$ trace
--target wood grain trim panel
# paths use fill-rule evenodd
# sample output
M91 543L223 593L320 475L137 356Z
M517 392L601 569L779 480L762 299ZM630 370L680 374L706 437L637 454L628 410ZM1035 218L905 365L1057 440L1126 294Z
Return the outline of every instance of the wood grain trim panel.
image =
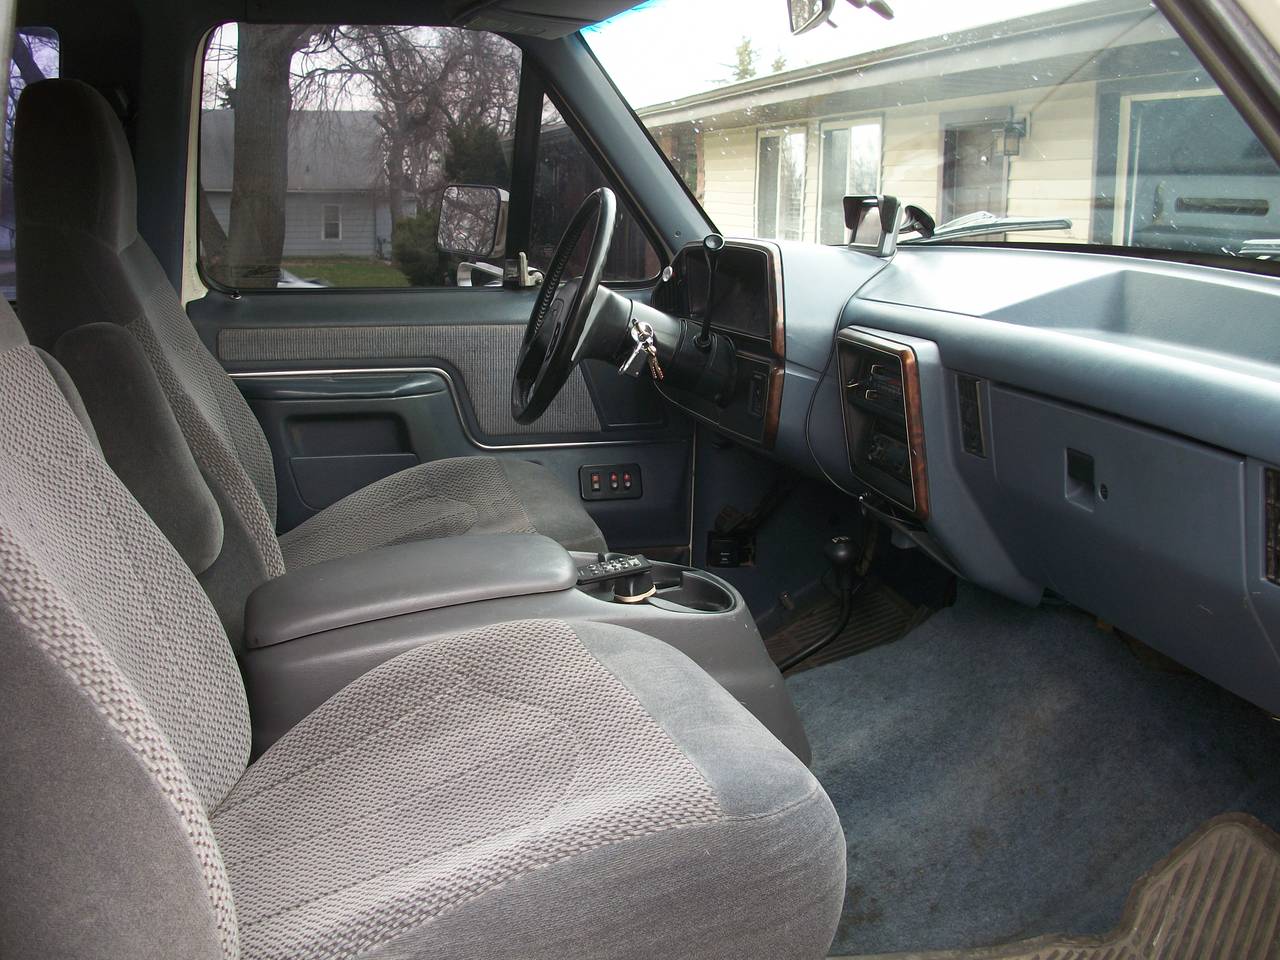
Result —
M929 503L923 410L918 362L914 350L902 344L897 352L902 366L907 435L910 453L912 482L915 505L914 515L922 522L929 517Z
M918 360L910 346L853 328L846 328L838 332L837 339L855 347L874 350L898 358L902 373L904 421L909 451L913 504L900 503L896 498L889 498L906 509L921 522L927 520L930 510L923 410ZM841 411L845 415L844 405L848 403L841 383ZM850 469L854 469L850 458Z

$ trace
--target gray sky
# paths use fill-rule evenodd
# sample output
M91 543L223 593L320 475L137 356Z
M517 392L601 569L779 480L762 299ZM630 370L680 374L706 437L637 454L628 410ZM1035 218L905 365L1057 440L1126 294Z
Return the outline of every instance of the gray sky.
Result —
M736 48L746 35L759 52L758 74L769 74L771 61L782 54L789 70L980 25L991 24L1050 9L1077 5L1081 0L890 0L896 15L892 22L838 0L832 17L838 28L822 26L796 38L789 34L787 0L652 0L584 32L589 44L626 97L636 107L665 102L728 83Z

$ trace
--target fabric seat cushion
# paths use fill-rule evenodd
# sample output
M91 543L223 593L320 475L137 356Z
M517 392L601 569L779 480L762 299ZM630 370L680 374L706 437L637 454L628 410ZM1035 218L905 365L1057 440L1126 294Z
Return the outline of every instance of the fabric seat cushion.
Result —
M247 765L250 745L248 710L239 670L216 617L187 567L110 470L63 394L72 388L55 380L48 361L25 343L8 305L0 304L0 649L2 655L0 765L6 772L0 795L0 956L238 957L236 918L227 878L206 815L230 790Z
M435 461L406 469L360 489L321 511L281 537L280 544L289 570L391 544L474 533L540 533L557 540L570 549L605 550L603 536L579 502L544 466L523 461L500 461L492 457L474 456Z
M843 837L830 802L805 767L707 675L667 644L615 626L524 620L426 644L383 665L337 693L258 760L214 814L213 827L231 879L244 957L304 960L357 956L478 958L719 956L822 957L838 920L844 885Z

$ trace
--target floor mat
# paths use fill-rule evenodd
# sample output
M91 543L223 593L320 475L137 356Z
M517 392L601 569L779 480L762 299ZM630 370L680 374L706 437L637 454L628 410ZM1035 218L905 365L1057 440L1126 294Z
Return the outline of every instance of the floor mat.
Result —
M839 637L826 647L794 668L792 673L814 668L898 639L927 618L932 611L928 607L912 605L889 587L876 581L868 581L855 596L849 622ZM785 625L766 634L765 644L776 663L824 636L839 621L840 603L822 588L820 596L804 605Z
M831 953L849 955L987 947L1054 933L1072 937L1104 935L1118 926L1126 899L1137 880L1203 823L1225 811L1248 812L1275 830L1280 824L1280 723L1196 675L1154 669L1135 657L1120 639L1097 629L1094 618L1068 607L1026 608L965 584L954 606L941 610L897 642L787 678L813 746L814 768L844 823L848 854L847 900Z
M874 960L1192 960L1196 958L1230 958L1234 960L1273 960L1280 952L1280 837L1254 818L1229 813L1210 821L1138 882L1129 898L1120 927L1111 935L1099 938L1045 938L996 948L876 956Z

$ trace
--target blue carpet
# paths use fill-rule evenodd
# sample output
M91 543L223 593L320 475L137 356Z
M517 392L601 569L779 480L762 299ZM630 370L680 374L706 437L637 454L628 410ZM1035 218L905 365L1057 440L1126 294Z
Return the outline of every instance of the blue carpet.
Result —
M813 768L841 815L848 847L848 884L844 911L832 953L872 953L981 946L1050 933L1101 934L1114 927L1134 882L1198 826L1219 813L1242 810L1280 829L1280 722L1199 677L1144 664L1121 640L1097 630L1091 617L1066 607L1027 608L963 585L956 605L940 612L899 642L794 676L787 681L813 743Z

